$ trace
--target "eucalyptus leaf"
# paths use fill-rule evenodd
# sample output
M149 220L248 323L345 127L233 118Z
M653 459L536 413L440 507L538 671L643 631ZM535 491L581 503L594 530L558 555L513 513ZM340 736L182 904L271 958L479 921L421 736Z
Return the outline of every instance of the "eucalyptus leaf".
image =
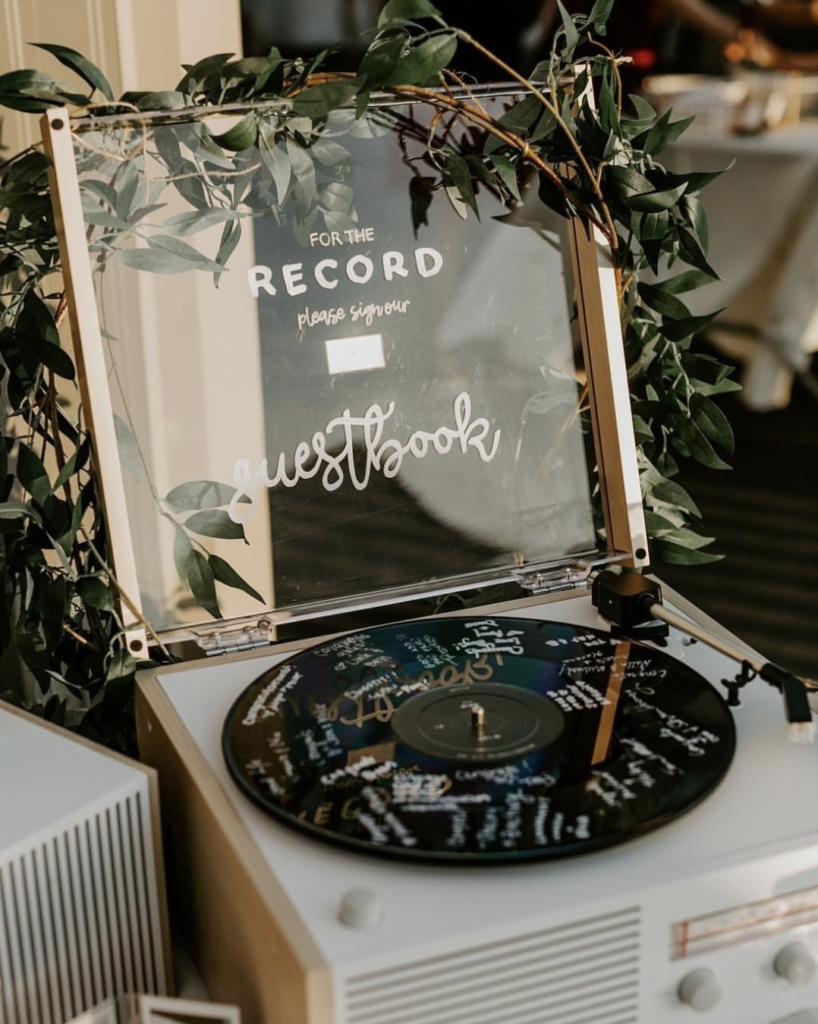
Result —
M52 491L49 477L41 460L27 444L20 442L18 448L16 473L19 481L35 502L42 504Z
M107 100L114 101L114 94L112 88L106 77L100 69L83 55L75 50L61 44L32 44L52 54L60 62L74 71L94 89L99 90Z
M651 495L657 500L676 508L680 508L701 519L701 514L697 506L686 490L675 481L666 478L652 488Z
M29 518L38 525L42 525L41 519L38 513L27 503L15 501L0 502L0 520L16 519L21 518Z
M143 473L142 460L138 444L135 437L128 424L118 414L113 416L119 454L120 458L125 469L129 471L137 483L141 483Z
M190 589L190 572L194 551L192 544L185 530L175 523L174 545L173 550L174 562L180 581L185 589Z
M243 215L235 210L214 208L209 210L195 210L175 215L167 219L162 226L167 231L172 232L174 236L189 236L225 222L239 219Z
M216 594L214 574L207 558L198 551L193 550L187 566L187 574L190 588L197 603L211 615L215 618L222 618Z
M353 81L341 80L339 81L330 81L308 88L296 96L292 102L293 109L296 113L313 118L321 118L325 116L331 111L349 103L357 93L357 84Z
M213 137L213 141L222 148L229 151L242 151L254 145L256 141L258 132L255 114L250 112L228 130L221 134Z
M383 84L387 86L406 85L422 85L438 77L442 71L452 61L457 48L457 36L452 32L432 36L415 46L398 61L393 72L385 78Z
M208 480L198 480L181 484L171 490L166 496L164 500L175 512L180 512L221 508L229 505L237 489L229 485ZM245 494L241 496L240 501L246 503L250 500Z
M734 434L729 422L721 409L708 398L701 394L694 393L691 397L690 403L691 413L695 424L707 438L715 442L729 454L733 453L735 447Z
M239 575L227 561L215 555L210 555L209 563L215 580L229 587L243 591L260 603L266 604L264 598L248 583Z
M110 611L114 609L114 600L112 588L97 576L81 577L77 582L77 592L84 602L99 610Z
M381 11L378 22L378 27L381 28L392 21L412 21L426 17L440 17L440 11L427 0L390 0Z
M563 30L565 34L565 42L564 53L565 59L570 61L573 57L575 49L579 42L579 33L571 16L562 4L561 0L557 0L557 6L561 17Z
M244 529L242 525L230 519L228 512L218 509L196 512L187 518L184 525L187 530L203 536L226 539L245 539Z
M712 563L723 559L723 555L709 553L666 541L658 538L653 545L658 555L668 564L689 565L698 565Z
M396 31L391 34L379 37L366 52L357 71L365 80L369 89L380 87L394 70L408 41L408 34L404 31Z

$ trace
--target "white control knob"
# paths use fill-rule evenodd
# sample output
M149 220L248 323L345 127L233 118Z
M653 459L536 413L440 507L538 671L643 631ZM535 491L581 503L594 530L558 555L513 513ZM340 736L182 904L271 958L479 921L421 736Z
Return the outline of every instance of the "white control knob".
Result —
M697 1012L705 1012L715 1007L721 999L721 989L712 971L704 967L691 972L683 978L678 987L677 992L680 1001L687 1005Z
M339 918L342 924L352 928L361 929L371 928L379 922L382 914L382 906L379 898L372 890L365 888L354 888L347 891L342 898L339 911Z
M773 968L776 974L794 985L801 985L807 983L814 975L816 968L816 961L814 955L804 942L792 942L781 949L776 956L773 963Z

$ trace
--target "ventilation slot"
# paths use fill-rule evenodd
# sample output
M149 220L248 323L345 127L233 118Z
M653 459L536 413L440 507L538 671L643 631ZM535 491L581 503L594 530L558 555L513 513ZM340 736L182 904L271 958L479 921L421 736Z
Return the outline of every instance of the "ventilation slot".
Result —
M148 802L142 794L135 792L76 825L0 865L0 1024L61 1024L108 997L131 991L165 994L162 941Z
M640 934L640 909L631 908L615 913L464 950L434 959L425 959L349 978L345 987L345 1024L635 1024L637 1018Z

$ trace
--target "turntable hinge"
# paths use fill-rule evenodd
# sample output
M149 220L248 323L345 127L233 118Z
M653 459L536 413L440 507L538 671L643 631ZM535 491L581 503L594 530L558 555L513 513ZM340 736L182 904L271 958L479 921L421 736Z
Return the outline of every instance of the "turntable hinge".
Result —
M196 635L196 642L208 656L214 656L241 652L270 645L270 620L263 618L255 622L246 623L242 625L213 630Z
M546 571L533 569L520 571L516 576L520 586L533 596L572 590L587 587L591 566L584 563L578 563L569 566L565 566L557 570Z

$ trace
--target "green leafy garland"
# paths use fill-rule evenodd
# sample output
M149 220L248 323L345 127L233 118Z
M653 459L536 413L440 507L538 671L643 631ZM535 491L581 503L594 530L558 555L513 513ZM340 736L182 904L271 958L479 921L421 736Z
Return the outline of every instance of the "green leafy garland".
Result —
M27 69L0 76L0 105L32 113L63 103L88 114L197 107L285 100L288 112L273 129L252 110L225 134L204 140L214 152L236 154L257 145L279 196L299 204L304 228L321 216L329 227L349 213L348 199L331 188L318 191L314 163L322 162L320 130L333 112L350 107L360 117L376 89L432 104L442 120L454 117L477 126L487 138L482 153L463 154L433 130L426 143L436 176L418 172L411 186L415 224L425 222L434 191L441 187L461 217L476 209L475 187L485 181L511 202L518 199L518 167L524 164L537 170L541 200L564 216L578 216L601 231L611 248L619 294L647 521L655 554L670 562L695 563L718 557L701 550L712 541L695 530L699 514L693 500L676 481L679 454L716 468L727 468L718 451L732 452L732 430L711 396L738 388L718 360L691 351L692 338L712 317L692 315L679 296L717 277L707 262L707 223L698 193L716 174L678 174L667 171L657 158L689 125L657 114L641 97L624 98L617 58L601 41L612 0L598 0L589 14L563 18L552 55L526 80L466 33L447 24L429 0L391 0L384 8L373 40L355 73L321 72L325 52L309 62L285 58L274 48L267 57L238 60L218 54L189 67L175 91L125 95L117 102L104 74L78 52L59 46L43 46L90 85L89 95L70 93L46 74ZM67 303L55 276L60 267L44 154L36 146L0 166L0 369L4 414L0 464L0 652L13 643L40 690L30 702L39 713L122 747L129 746L134 660L126 649L90 454L89 438L76 402L74 364L58 341ZM499 78L514 78L528 94L498 120L491 119L449 66L459 46L475 48L497 66ZM218 615L214 581L248 590L225 561L191 547L188 553L181 576L199 604ZM115 211L101 209L102 249L156 254L154 263L189 259L197 252L182 242L164 251L115 249ZM242 232L239 219L225 217L220 251L200 269L222 271ZM165 508L177 512L216 507L199 503L183 486ZM215 205L200 197L191 203L200 209Z

